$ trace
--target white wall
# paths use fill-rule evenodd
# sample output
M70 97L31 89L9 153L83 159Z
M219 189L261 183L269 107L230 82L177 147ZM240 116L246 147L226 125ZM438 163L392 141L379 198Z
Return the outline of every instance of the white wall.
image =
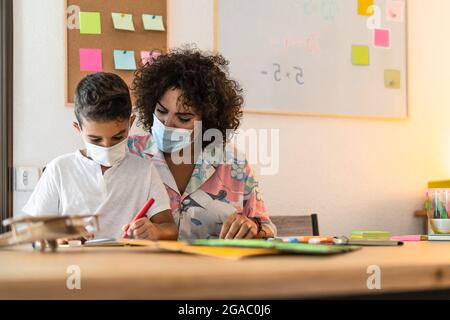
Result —
M280 171L278 175L261 177L261 187L270 212L274 214L305 214L313 211L319 213L321 233L346 234L355 228L386 229L397 234L419 233L421 223L412 217L414 211L420 207L428 180L448 178L450 174L450 149L447 139L450 135L446 120L450 118L450 90L446 88L450 83L450 42L441 37L450 26L446 13L450 11L450 0L409 0L409 51L409 120L399 122L258 115L245 114L243 128L280 128ZM28 165L41 166L59 154L72 151L82 144L71 128L72 109L64 107L64 58L62 18L64 11L63 0L15 0L15 83L14 146L15 166ZM210 50L213 46L213 19L212 0L172 0L170 27L171 33L170 44L197 43L200 48ZM29 194L15 192L15 214L19 213Z

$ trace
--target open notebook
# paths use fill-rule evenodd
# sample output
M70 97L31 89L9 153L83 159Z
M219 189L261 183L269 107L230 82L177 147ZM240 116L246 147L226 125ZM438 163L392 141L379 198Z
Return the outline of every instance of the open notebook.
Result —
M89 241L84 244L85 247L135 246L144 246L159 249L165 251L185 253L232 259L239 259L247 257L269 255L290 254L313 255L333 255L353 251L361 247L346 245L323 245L295 243L287 243L275 241L259 240L222 240L218 239L202 240L195 240L189 243L178 241L154 241L134 239L98 239Z
M86 247L111 247L134 246L143 246L162 250L163 251L183 253L193 254L214 257L230 259L239 259L247 257L267 255L274 255L280 253L276 250L268 248L238 248L208 247L192 246L187 243L179 241L154 241L134 239L97 239L95 240L86 241L83 246Z

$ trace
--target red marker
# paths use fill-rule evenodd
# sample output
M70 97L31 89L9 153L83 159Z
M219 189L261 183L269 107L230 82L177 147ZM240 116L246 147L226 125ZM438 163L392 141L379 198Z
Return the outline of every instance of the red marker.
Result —
M130 225L136 221L144 217L155 201L153 198L150 198L144 205L131 221L128 226L124 231L122 235L122 238L126 238L127 237L127 233Z

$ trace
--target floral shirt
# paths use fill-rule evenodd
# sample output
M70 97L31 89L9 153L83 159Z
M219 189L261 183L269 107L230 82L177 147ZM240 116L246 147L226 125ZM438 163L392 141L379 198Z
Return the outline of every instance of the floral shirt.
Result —
M258 187L258 183L247 161L235 156L225 163L216 163L207 156L205 150L195 165L193 173L183 194L179 192L176 182L166 162L163 154L153 141L151 135L141 136L129 136L128 145L131 152L144 158L151 158L165 185L169 195L173 216L179 230L179 240L218 238L223 224L227 217L234 213L239 213L250 218L259 218L262 224L267 225L276 235L276 229L269 217Z

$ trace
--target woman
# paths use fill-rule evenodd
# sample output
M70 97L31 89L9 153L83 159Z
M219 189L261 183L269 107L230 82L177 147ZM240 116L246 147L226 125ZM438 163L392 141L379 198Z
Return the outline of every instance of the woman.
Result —
M179 240L218 238L232 239L273 237L277 231L270 219L258 188L258 184L247 161L231 152L225 152L226 143L239 125L242 114L242 90L235 81L228 79L227 62L221 55L207 55L188 47L172 51L147 64L137 71L133 86L136 99L136 110L143 128L151 133L145 136L131 136L129 142L130 151L142 157L152 158L169 194L173 216L179 228ZM202 141L211 131L216 137L211 141ZM217 158L218 154L227 156L227 162Z

